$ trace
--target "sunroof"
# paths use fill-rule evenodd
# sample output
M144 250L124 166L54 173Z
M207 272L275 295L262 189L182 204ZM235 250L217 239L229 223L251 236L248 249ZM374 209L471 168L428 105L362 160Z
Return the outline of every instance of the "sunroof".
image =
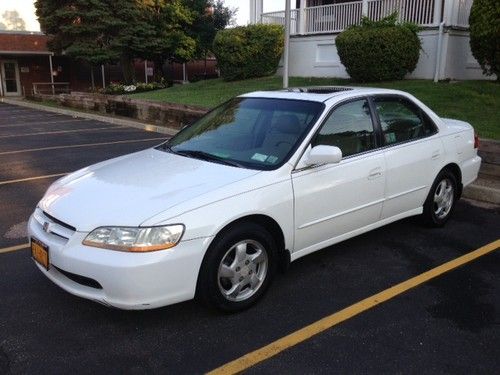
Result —
M337 86L319 86L317 87L303 87L289 88L288 91L290 92L311 93L323 94L327 94L346 91L352 90L353 89L349 87Z

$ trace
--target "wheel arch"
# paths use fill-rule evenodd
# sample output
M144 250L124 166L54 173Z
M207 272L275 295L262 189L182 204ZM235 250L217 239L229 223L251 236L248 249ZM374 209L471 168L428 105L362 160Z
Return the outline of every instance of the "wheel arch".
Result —
M286 248L285 235L282 228L276 220L270 216L265 214L249 214L233 220L223 226L213 238L203 258L202 265L205 260L212 244L225 233L232 228L242 223L253 223L259 225L268 230L272 237L275 239L278 252L278 266L283 271L287 269L291 258L290 251Z
M462 173L460 167L455 163L449 163L443 167L439 173L442 171L446 170L452 173L456 178L458 186L457 185L458 191L456 196L461 197L463 188L462 179Z

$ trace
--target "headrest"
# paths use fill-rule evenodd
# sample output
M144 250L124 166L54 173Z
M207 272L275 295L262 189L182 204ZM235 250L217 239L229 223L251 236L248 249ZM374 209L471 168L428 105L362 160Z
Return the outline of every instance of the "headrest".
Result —
M296 115L287 114L289 115L280 115L275 121L274 127L277 132L288 134L298 134L301 130L300 123Z

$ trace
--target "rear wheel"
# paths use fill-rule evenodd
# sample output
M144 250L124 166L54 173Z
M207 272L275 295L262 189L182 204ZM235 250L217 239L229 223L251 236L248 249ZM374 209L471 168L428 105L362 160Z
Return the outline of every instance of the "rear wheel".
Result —
M447 170L442 170L439 174L434 182L424 205L424 211L422 217L425 223L426 224L432 227L441 227L447 222L452 212L458 197L457 182L455 175Z
M273 237L261 226L253 223L244 223L230 229L214 240L208 251L201 268L198 283L197 294L204 302L211 306L224 311L233 312L248 308L258 300L265 292L274 276L276 265L275 257L276 247Z

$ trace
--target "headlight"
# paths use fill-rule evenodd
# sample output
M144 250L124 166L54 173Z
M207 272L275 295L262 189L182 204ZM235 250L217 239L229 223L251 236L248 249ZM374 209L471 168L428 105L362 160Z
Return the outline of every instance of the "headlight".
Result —
M175 246L180 240L184 231L184 226L180 224L172 225L157 227L101 227L96 229L89 233L83 242L84 245L101 248L121 251L136 252L147 252L167 249Z

